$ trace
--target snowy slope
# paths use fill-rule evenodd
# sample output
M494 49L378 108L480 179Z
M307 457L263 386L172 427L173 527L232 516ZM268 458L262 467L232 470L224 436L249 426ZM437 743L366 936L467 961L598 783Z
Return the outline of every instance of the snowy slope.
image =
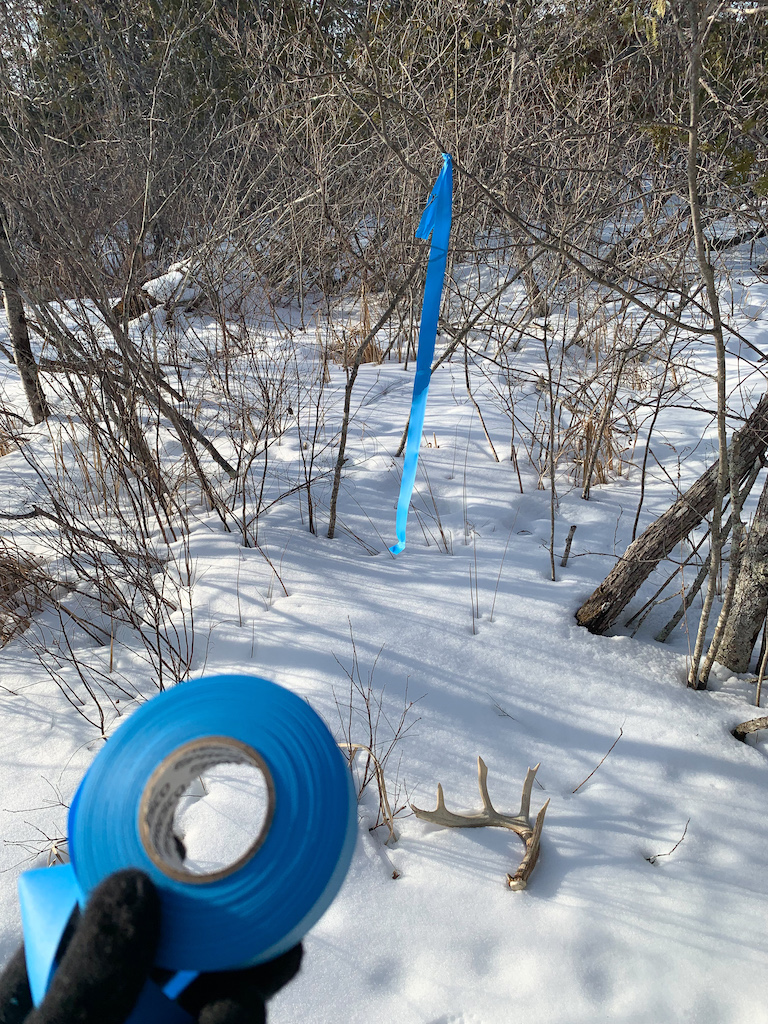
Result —
M561 466L555 520L556 583L550 580L550 495L520 449L523 494L509 455L510 421L493 392L503 370L473 369L473 388L502 461L495 462L465 388L463 361L442 366L433 381L406 551L391 557L400 462L392 457L407 417L413 371L394 363L361 369L336 540L326 539L328 479L318 485L320 536L309 534L300 492L274 505L259 521L259 550L245 547L210 511L189 498L190 534L175 550L191 560L195 645L191 676L235 670L263 675L305 696L341 740L351 719L353 740L368 742L362 697L349 689L353 658L383 709L377 740L386 750L405 703L415 701L387 764L387 782L399 808L397 842L386 845L371 784L362 796L357 851L347 881L332 907L308 937L302 975L271 1004L270 1021L397 1021L401 1024L502 1024L524 1018L537 1023L752 1024L764 1011L768 849L765 797L768 745L734 741L729 730L753 714L754 686L719 670L710 691L695 694L684 687L689 634L680 627L665 646L652 640L676 602L656 608L633 638L623 625L599 638L576 626L574 613L629 543L638 500L643 438L626 455L630 473L595 487L587 503ZM50 841L64 836L67 805L83 772L104 741L65 698L21 636L0 650L0 755L2 762L0 911L2 956L7 957L20 939L15 883L18 872L49 857ZM653 449L664 469L650 463L640 529L670 504L678 478L685 487L710 463L715 446L711 352L691 342L680 391L660 417ZM525 769L541 761L532 809L549 799L540 860L524 893L509 892L503 879L519 862L523 845L506 830L441 830L408 814L407 801L430 808L440 781L450 809L479 810L475 760L479 753L489 766L489 791L497 810L517 813ZM736 293L734 319L755 344L766 343L768 289L752 279ZM533 424L542 352L532 339L515 356L521 414ZM35 484L21 455L0 458L2 508L22 508ZM120 649L117 667L144 697L154 692L151 671L140 651ZM286 480L300 478L301 454L295 431L287 430L274 457ZM338 427L344 372L335 367L328 390L324 429L331 441ZM40 459L53 457L51 435L67 423L62 407L50 427L24 431ZM212 806L207 821L218 819L224 859L243 822L231 822L226 799ZM732 397L733 408L749 409L765 380L755 371ZM23 411L19 383L8 365L1 368L3 400ZM108 709L108 732L133 705L126 696ZM33 549L37 525L19 521L18 541ZM664 577L660 569L627 612L638 609ZM559 564L570 525L577 525L568 565ZM745 366L735 347L729 365L734 384ZM90 641L90 656L106 662L109 646ZM621 733L621 737L592 777L575 792ZM332 447L320 459L321 470L331 465Z

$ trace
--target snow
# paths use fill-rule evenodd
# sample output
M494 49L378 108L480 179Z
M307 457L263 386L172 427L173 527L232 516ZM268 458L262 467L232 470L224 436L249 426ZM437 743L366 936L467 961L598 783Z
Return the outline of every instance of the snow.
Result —
M238 764L222 764L209 769L189 787L181 802L176 815L176 835L183 840L185 851L184 861L185 869L195 873L204 874L223 869L246 854L259 836L264 826L268 805L267 786L263 774L253 766ZM220 832L226 829L226 845L223 849Z
M190 301L196 297L198 289L193 282L196 267L182 263L172 265L168 272L144 283L141 288L160 305L170 302L182 303Z
M256 548L202 504L193 479L186 483L188 533L152 542L179 568L177 628L192 640L190 676L236 671L263 675L300 694L320 713L340 741L371 742L365 695L381 706L374 743L387 757L385 775L396 815L397 842L386 844L373 781L361 794L357 850L343 890L306 939L303 971L270 1005L271 1023L396 1020L401 1024L502 1024L524 1016L537 1024L748 1023L760 1019L768 941L768 829L765 794L768 748L760 736L742 744L730 736L734 725L757 714L752 683L717 667L706 692L692 692L683 685L696 620L677 628L666 645L652 639L677 605L674 599L655 608L634 634L623 623L675 568L667 561L651 578L609 636L594 636L577 626L573 615L629 543L640 493L640 467L660 369L653 361L620 396L639 424L624 443L623 467L583 501L565 458L559 468L554 544L557 581L550 580L550 493L538 487L545 397L535 387L544 362L540 343L529 337L503 366L473 365L473 391L502 462L495 461L465 389L463 360L443 365L433 378L405 553L391 557L401 461L393 457L407 417L414 369L394 363L360 368L336 539L326 538L329 481L343 402L344 370L332 366L319 428L314 496L319 535L309 533L303 478L320 319L300 325L297 311L285 306L258 325L270 371L291 382L291 403L265 473L266 489ZM53 860L66 834L66 809L82 774L103 744L93 707L67 663L58 614L48 605L35 613L30 627L0 650L0 804L0 953L5 960L21 939L15 881L20 871ZM676 380L655 429L639 528L646 526L709 465L715 452L713 352L695 337L678 356ZM66 621L83 664L100 669L106 734L157 688L153 664L134 629L118 626L109 674L110 624L85 597L70 594L60 600L87 621L96 637ZM497 810L517 814L525 769L540 762L531 812L549 798L539 861L524 892L510 892L504 880L522 858L522 842L504 829L440 829L409 814L408 802L431 810L439 781L451 810L479 810L476 756L488 764L488 791ZM204 865L231 862L255 829L240 771L230 766L184 809L184 836ZM0 458L2 511L23 511L42 498L32 463L61 472L85 444L62 396L48 425L24 430L24 447ZM201 313L180 319L191 407L225 456L234 455L206 359L217 327ZM768 288L743 267L733 282L733 324L755 345L766 345ZM766 382L753 354L732 343L729 364L733 416L749 411ZM3 533L57 566L49 524L30 519L3 523ZM511 378L523 493L509 456L510 418L500 397ZM5 407L25 412L14 367L3 365L0 387ZM588 357L573 347L561 371L570 382ZM559 564L570 525L577 526L567 567ZM49 673L56 671L74 687L68 698Z

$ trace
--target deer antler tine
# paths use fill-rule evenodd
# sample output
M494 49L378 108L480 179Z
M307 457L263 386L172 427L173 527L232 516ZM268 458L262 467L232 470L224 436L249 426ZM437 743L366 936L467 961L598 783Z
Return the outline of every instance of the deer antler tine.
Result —
M498 816L492 804L488 793L487 784L487 779L488 769L481 757L478 756L478 784L483 804L483 810L492 816Z
M532 842L540 840L543 827L543 823L547 808L548 808L550 801L548 798L547 800L538 813L534 827Z
M446 810L446 808L443 789L441 784L438 782L437 789L437 808L435 813Z
M509 888L514 891L523 891L527 886L527 882L537 862L540 850L540 840L545 813L549 804L548 799L538 813L533 831L528 833L524 839L526 847L526 852L517 870L514 875L507 874L507 883Z
M533 783L540 764L540 762L533 768L529 768L526 775L523 786L520 811L519 816L524 818L528 818L530 807L530 802Z

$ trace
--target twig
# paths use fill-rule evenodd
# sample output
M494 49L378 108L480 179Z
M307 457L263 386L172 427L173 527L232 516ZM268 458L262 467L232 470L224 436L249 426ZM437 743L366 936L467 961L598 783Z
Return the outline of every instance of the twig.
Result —
M383 770L380 762L370 747L357 743L342 741L337 745L349 751L349 759L350 769L356 754L360 751L364 751L373 762L379 793L380 811L390 833L388 841L397 841L397 836L394 826L394 817L391 810L385 783Z
M681 838L678 841L668 852L650 856L643 858L651 864L655 864L658 859L662 857L668 857L680 846L686 835L688 826L691 819L689 818L686 822Z
M465 354L464 362L465 366L465 376L467 393L473 406L478 415L484 433L494 458L497 463L500 461L487 428L479 405L472 392L470 382L467 345L464 346Z
M515 721L518 720L513 716L501 706L499 702L494 699L490 694L487 695L491 697L492 705L496 713L500 717L505 717Z
M480 616L479 609L478 576L476 544L476 533L473 529L473 543L474 565L475 602L476 613L478 620Z
M623 734L623 724L620 728L619 734L607 752L595 768L572 792L574 794L592 777L607 758L614 748Z
M472 614L472 632L474 636L477 632L475 618L475 607L473 591L472 563L470 561L469 566L469 577L470 599Z
M508 547L517 517L517 512L514 521L506 542L495 587L489 621L492 622L493 620L494 609L502 571Z
M763 643L764 649L762 653L762 657L760 663L758 675L755 702L756 707L760 707L762 685L766 669L766 664L768 660L768 643L765 642L765 635L768 628L768 613L763 628Z

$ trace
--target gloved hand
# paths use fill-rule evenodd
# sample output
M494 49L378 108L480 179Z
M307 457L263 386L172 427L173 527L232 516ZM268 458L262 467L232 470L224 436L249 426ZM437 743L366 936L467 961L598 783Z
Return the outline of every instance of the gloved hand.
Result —
M22 946L16 953L0 977L0 1024L124 1024L151 972L160 929L160 901L152 881L140 871L131 869L112 874L93 891L82 916L70 925L61 943L67 945L41 1006L33 1009ZM200 1024L262 1024L266 1019L265 1002L298 973L303 950L300 944L273 961L242 970L200 974L178 998L178 1003Z

